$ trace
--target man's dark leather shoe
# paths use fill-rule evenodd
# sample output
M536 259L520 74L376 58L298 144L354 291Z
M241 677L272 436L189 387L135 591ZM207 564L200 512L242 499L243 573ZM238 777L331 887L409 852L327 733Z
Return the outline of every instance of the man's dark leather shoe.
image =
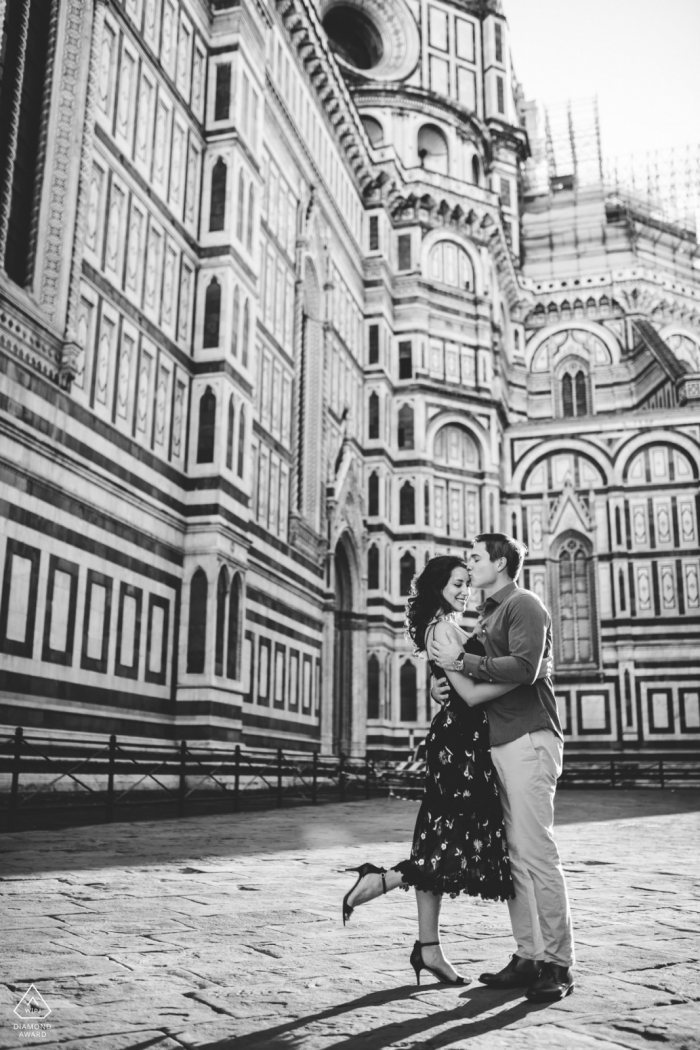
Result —
M489 987L499 989L528 988L534 984L538 979L543 966L543 961L524 959L514 954L507 966L497 973L485 973L480 975L478 980Z
M574 980L570 968L546 961L542 967L542 972L535 982L529 987L526 996L530 1002L555 1002L562 999L574 991Z

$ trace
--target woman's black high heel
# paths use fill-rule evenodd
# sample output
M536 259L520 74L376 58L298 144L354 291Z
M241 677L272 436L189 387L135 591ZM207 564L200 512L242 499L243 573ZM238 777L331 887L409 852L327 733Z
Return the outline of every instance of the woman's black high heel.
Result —
M386 869L379 868L369 863L365 863L359 867L345 869L345 871L352 871L358 873L358 877L355 883L344 897L342 905L343 924L345 925L352 915L354 908L347 903L349 897L357 887L363 878L370 874L381 874L383 894L387 894L386 883Z
M422 947L427 946L437 945L441 942L424 942L416 941L410 956L410 962L415 971L418 985L420 985L420 975L422 968L436 976L441 983L457 986L457 985L464 986L467 982L464 977L460 976L453 980L439 970L432 967L425 963L422 956Z

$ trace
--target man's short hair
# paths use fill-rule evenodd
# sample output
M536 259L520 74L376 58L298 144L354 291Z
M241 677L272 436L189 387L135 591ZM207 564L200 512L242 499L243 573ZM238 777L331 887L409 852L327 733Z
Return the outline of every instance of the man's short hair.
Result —
M507 573L513 581L517 581L528 549L525 544L510 536L499 533L486 533L476 536L474 543L479 542L484 544L489 554L489 558L492 562L505 557Z

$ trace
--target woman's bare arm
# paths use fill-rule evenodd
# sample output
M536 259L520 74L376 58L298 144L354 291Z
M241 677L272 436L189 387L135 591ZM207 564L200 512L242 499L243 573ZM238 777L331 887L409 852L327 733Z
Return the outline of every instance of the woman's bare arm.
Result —
M501 696L515 688L518 683L496 683L478 682L458 672L445 671L448 680L462 700L466 702L468 706L476 706ZM449 641L461 641L456 628L449 624L441 621L435 627L431 640L435 640L442 644ZM430 643L428 649L428 655L431 656Z

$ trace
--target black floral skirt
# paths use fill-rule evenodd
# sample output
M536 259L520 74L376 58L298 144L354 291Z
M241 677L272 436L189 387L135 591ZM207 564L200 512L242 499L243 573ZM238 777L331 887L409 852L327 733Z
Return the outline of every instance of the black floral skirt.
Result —
M427 767L425 793L416 823L410 860L397 865L406 885L421 890L454 897L462 893L491 900L504 900L514 895L500 800L489 748L488 723L482 707L470 708L453 693L448 702L434 718L426 742Z

